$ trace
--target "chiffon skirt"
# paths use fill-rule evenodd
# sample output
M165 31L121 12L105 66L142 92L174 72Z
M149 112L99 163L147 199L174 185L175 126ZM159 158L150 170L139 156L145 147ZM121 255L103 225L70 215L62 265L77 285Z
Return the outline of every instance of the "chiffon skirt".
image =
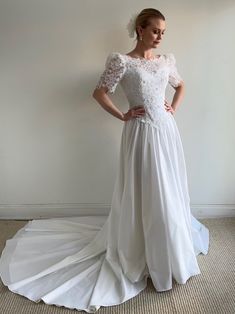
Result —
M180 135L174 118L170 112L166 126L160 129L134 118L124 123L121 138L119 160L109 216L65 217L61 218L39 219L30 221L11 238L7 240L0 259L0 275L3 282L12 292L19 294L35 302L42 301L46 303L73 309L83 310L89 313L95 312L102 306L110 306L120 304L140 293L147 286L147 278L151 277L156 293L172 289L172 280L184 285L190 277L201 274L196 256L201 253L207 255L209 245L209 230L191 214L185 161Z

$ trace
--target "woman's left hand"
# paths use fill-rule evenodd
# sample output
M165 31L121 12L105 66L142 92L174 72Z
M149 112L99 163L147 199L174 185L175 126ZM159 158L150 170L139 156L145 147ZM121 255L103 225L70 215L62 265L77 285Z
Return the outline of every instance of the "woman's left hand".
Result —
M173 108L169 103L168 105L168 103L165 99L165 105L166 111L168 111L172 113L173 115L175 111Z

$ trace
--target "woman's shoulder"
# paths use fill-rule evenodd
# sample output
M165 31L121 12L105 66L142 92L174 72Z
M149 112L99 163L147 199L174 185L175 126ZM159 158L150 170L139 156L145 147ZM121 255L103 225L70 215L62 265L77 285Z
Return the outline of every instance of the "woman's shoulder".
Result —
M126 67L126 61L123 55L124 54L118 53L120 52L112 51L114 52L110 52L107 56L105 63L106 68L110 68L114 69L121 68L124 70Z
M124 60L125 55L121 53L116 51L113 51L109 53L107 57L108 60L115 59Z
M169 65L173 65L177 62L176 61L174 53L170 52L166 53L165 52L165 56L166 60Z

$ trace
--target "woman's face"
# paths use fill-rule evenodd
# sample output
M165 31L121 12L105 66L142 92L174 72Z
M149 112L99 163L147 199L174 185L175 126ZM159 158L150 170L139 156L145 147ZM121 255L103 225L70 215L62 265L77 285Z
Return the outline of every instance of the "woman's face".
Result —
M142 40L145 45L149 47L155 48L159 46L164 35L165 29L165 24L166 24L164 20L157 18L153 18L151 19L150 20L150 25L149 25L144 29L142 29L140 25L139 29L140 31L139 33L141 37L142 35Z

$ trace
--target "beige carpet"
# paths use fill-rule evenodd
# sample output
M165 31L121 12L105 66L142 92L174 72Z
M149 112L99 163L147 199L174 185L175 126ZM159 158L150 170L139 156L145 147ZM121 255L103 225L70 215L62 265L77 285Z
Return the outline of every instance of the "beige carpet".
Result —
M97 313L102 314L112 314L116 313L135 314L179 313L182 314L201 313L205 314L220 313L228 314L235 313L235 218L224 218L222 219L200 219L200 221L208 227L210 232L210 242L209 253L206 255L198 255L198 260L201 271L201 274L190 278L185 285L181 285L174 282L173 289L165 292L157 293L153 286L150 277L148 280L148 287L137 296L127 301L120 305L109 307L101 307ZM78 311L45 304L41 301L40 303L35 303L24 297L11 292L0 282L0 314L32 314L54 313L52 314L86 313L83 311ZM25 225L27 221L10 221L0 220L0 251L5 245L5 240L12 237L18 229Z

